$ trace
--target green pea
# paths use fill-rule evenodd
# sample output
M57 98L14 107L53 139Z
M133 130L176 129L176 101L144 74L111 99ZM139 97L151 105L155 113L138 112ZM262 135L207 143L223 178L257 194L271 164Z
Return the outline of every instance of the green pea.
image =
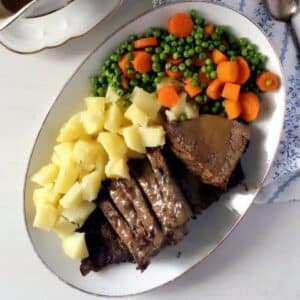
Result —
M211 51L215 48L214 45L210 44L212 45L209 45L208 50Z
M170 70L172 68L172 64L170 63L166 63L166 66L165 66L167 70Z
M185 41L183 38L180 38L178 41L178 45L181 45L179 46L184 45Z
M195 39L197 40L201 40L203 38L203 34L199 32L195 34Z
M191 66L192 64L192 59L189 58L185 60L185 65L187 66Z
M241 53L242 55L242 56L246 57L248 53L247 49L242 49Z
M206 53L202 52L199 54L199 59L204 60L206 57Z
M204 22L204 19L198 18L195 19L195 23L196 25L200 25L204 24L205 20Z
M212 65L212 59L208 58L205 60L205 64L208 65Z
M137 86L138 83L137 80L133 79L129 81L129 85L133 87Z
M129 53L128 53L127 57L130 62L134 57L133 53L131 52Z
M127 50L129 51L133 51L134 49L133 44L132 46L131 44L127 46Z
M145 50L148 54L149 53L153 52L153 48L151 47L146 47Z
M237 56L234 55L230 56L230 60L233 61L237 60L236 59L236 57Z
M167 54L163 52L162 53L161 52L159 56L160 60L165 60L167 56Z
M226 47L224 45L220 45L219 48L219 49L221 52L225 52L226 51Z
M193 56L194 54L194 50L193 49L189 49L189 56Z
M172 47L176 47L177 46L177 42L176 41L172 41L171 44Z
M184 63L180 63L178 67L180 71L184 71L186 69L186 65Z
M149 79L150 79L148 74L144 73L142 75L142 81L145 83L149 81Z
M187 58L189 57L189 51L187 50L185 50L183 54L184 57Z
M154 62L158 62L160 58L159 57L157 54L153 54L155 55L152 55L152 61Z
M128 108L131 104L132 103L128 100L130 99L123 99L122 101L122 105L124 108Z
M198 95L195 97L195 101L200 104L203 102L203 97L200 95Z
M201 68L201 72L204 73L206 73L207 69L206 70L206 66L202 66Z
M156 47L155 49L155 53L158 54L162 52L163 51L162 47Z
M185 72L184 70L184 77L187 78L191 77L192 76L192 72L190 70L186 70Z
M172 54L174 55L172 55L174 59L176 59L180 58L181 54L180 56L180 53L176 52L174 53Z
M201 40L196 40L195 43L197 46L201 46L202 42Z
M224 31L224 30L222 26L216 26L215 31L216 34L221 35Z
M207 95L203 95L203 100L206 104L208 100L209 100Z
M193 77L192 82L193 87L197 87L199 84L198 83L198 79L194 79Z
M218 114L219 109L217 107L213 106L211 110L212 110L212 112L216 114L217 112Z
M184 47L180 46L178 47L176 48L178 49L176 49L178 53L182 53L184 51Z
M161 67L159 63L154 63L152 66L152 68L154 72L158 72L161 71Z
M170 53L171 49L170 45L166 44L164 47L164 51L167 53Z
M193 38L190 36L189 35L186 39L187 44L188 43L192 43L193 42Z
M211 71L209 75L210 79L214 79L218 76L217 75L216 71Z
M178 67L176 66L172 66L171 71L175 73L178 72Z
M190 13L191 17L196 18L198 15L196 10L191 10Z
M103 87L99 87L97 90L98 95L101 97L105 96L105 91Z
M246 38L241 38L239 41L241 46L243 46L247 45L248 42Z
M208 42L202 42L201 45L203 48L208 48L209 44L208 46Z
M206 87L206 84L203 82L200 83L200 88L203 89L207 88Z
M157 75L162 78L163 77L165 76L165 73L161 71L160 73L159 71Z
M211 35L212 40L219 40L220 39L219 35L215 32Z
M156 77L154 80L154 82L156 85L160 83L161 82L161 78L160 77Z
M194 49L194 50L196 54L200 54L202 49L200 48L202 47L196 46Z

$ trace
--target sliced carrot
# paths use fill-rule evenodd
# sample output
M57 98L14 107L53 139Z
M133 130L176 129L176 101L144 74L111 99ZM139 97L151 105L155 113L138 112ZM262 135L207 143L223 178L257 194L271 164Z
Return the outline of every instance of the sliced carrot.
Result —
M132 61L132 64L135 71L141 73L146 73L152 70L152 63L151 56L149 53L142 51L135 51L134 53L134 57Z
M229 82L233 83L237 82L239 74L239 69L238 65L236 61L226 61L218 64L217 69L217 75L218 79L224 82Z
M194 26L193 21L190 15L186 13L177 13L175 14L169 18L168 23L168 32L180 38L182 38L186 37L191 34L192 31Z
M215 79L209 84L206 90L206 93L208 97L214 100L218 100L222 95L222 91L224 86L224 82L220 81L219 79Z
M267 71L262 73L257 77L256 83L259 89L264 92L268 92L273 91L279 88L280 82L280 80L278 76L271 72Z
M222 93L222 97L230 100L233 101L237 102L238 101L241 87L240 85L232 83L226 83L223 89Z
M128 89L129 86L128 81L125 75L123 73L121 76L121 85L124 89Z
M238 118L240 116L241 112L241 106L239 102L237 100L237 102L226 99L224 101L224 106L228 119L232 120Z
M127 53L123 55L118 62L118 65L121 70L123 74L127 74L127 70L126 66L128 62L129 63L128 57L128 53Z
M146 38L143 38L139 39L134 42L134 47L137 49L142 49L148 47L153 47L158 45L158 41L156 37L150 37Z
M165 70L166 73L169 78L174 79L178 79L182 78L183 74L183 72L181 71L177 72L173 72L170 70Z
M241 93L239 99L239 100L241 107L241 118L246 121L250 122L256 119L259 113L260 107L260 103L258 98L256 94L252 92L248 92L246 93Z
M167 58L167 62L171 63L173 65L178 65L183 62L183 58L174 59L174 58L170 56L168 57Z
M161 105L165 107L170 108L177 104L180 98L176 90L173 86L169 85L168 85L161 87L158 91L158 98Z
M200 71L199 74L199 82L202 83L204 83L207 87L212 81L212 80L208 78L207 78L206 74Z
M192 98L193 98L198 95L202 92L202 90L199 86L195 86L192 84L192 80L191 78L187 78L183 81L185 82L184 88L188 95Z
M213 24L209 24L211 23L207 24L206 24L204 28L204 33L205 31L206 35L210 36L212 35L214 31L214 27Z
M228 58L228 57L219 50L218 49L214 49L212 52L212 59L214 64L218 64L222 62L230 60Z
M243 56L238 56L236 59L237 65L238 63L239 71L239 76L237 82L239 84L243 84L247 82L250 77L251 73L251 71L248 63L245 58L241 57Z

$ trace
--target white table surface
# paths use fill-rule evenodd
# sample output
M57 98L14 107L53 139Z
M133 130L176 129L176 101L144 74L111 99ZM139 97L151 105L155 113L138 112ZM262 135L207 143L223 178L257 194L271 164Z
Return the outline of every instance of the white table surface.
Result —
M112 19L83 38L71 42L61 48L49 50L35 55L23 56L12 53L0 46L0 154L2 166L0 170L0 215L1 219L0 234L0 299L6 300L29 299L33 300L54 299L90 299L94 298L72 289L56 279L40 262L33 251L25 231L22 212L22 190L25 168L33 142L45 115L64 83L83 59L103 38L105 29L119 26L128 16L128 6L125 7L120 17ZM287 300L300 299L299 275L300 271L300 203L291 203L278 205L253 206L241 224L218 250L192 271L173 283L148 294L138 296L133 299L187 299L223 300L274 299ZM139 1L129 0L137 11L151 5L151 1Z

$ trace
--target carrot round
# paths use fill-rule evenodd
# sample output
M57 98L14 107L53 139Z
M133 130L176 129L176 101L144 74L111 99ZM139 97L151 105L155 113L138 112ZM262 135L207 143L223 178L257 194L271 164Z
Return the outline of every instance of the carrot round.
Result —
M206 35L210 36L212 35L214 31L214 27L213 24L209 24L211 23L207 24L206 24L204 28L204 33L205 31Z
M218 64L222 62L230 60L228 58L228 57L219 50L218 49L214 49L212 52L212 57L213 63L217 65Z
M258 98L256 94L252 92L248 92L246 93L241 93L240 96L239 100L241 107L241 115L240 115L242 119L248 122L250 122L256 119L259 113L260 107L260 103Z
M127 74L127 70L126 66L128 62L129 63L128 57L128 53L127 53L123 55L118 62L118 65L121 70L123 74Z
M142 51L137 51L135 52L134 53L134 57L132 61L132 64L135 71L141 73L146 73L152 70L152 63L151 56L149 53Z
M241 106L239 102L232 101L227 99L225 99L224 102L224 106L228 119L232 120L238 118L240 116L241 112Z
M237 65L238 63L239 70L239 74L237 82L239 84L243 84L247 82L250 77L251 73L251 71L248 62L243 57L239 56L236 59Z
M173 72L170 70L165 70L165 72L169 78L173 79L177 79L176 80L181 78L183 76L183 72L181 71L177 72Z
M169 85L168 85L161 87L158 91L158 98L161 105L165 107L170 108L177 104L180 98L176 90L173 86Z
M239 70L238 63L235 61L226 61L218 64L217 69L217 75L218 79L224 82L229 82L233 83L237 82L239 74Z
M223 89L222 93L222 97L226 99L228 99L232 101L237 102L238 101L241 87L240 85L232 83L226 83Z
M215 79L209 84L206 90L206 93L208 97L214 100L218 100L222 95L222 91L224 86L224 82L220 81L219 79Z
M156 37L150 37L146 38L143 38L139 39L134 42L134 47L137 49L142 49L148 47L153 47L158 45L158 42Z
M268 92L273 91L279 88L280 82L280 80L278 76L271 72L267 71L262 73L257 77L256 83L259 89L264 92Z
M128 89L129 86L128 81L125 75L123 73L121 76L121 85L124 89Z
M199 86L195 86L192 84L192 80L191 78L187 78L183 81L185 82L184 87L185 90L190 97L193 98L198 95L202 92L202 90Z
M192 31L194 26L193 21L190 15L186 13L177 13L175 14L169 18L168 23L168 32L180 38L182 38L186 37L191 34Z
M167 62L171 63L173 65L178 65L183 62L183 58L179 58L175 59L173 57L169 56L168 58L167 56Z

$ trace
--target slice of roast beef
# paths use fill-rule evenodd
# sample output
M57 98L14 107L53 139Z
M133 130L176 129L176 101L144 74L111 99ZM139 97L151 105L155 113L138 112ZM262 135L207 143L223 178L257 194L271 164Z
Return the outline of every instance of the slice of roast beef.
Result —
M150 257L153 252L153 246L148 244L144 246L139 245L135 237L130 228L122 216L114 206L111 202L108 196L103 196L99 203L99 206L102 211L104 215L119 237L126 246L133 257L135 262L138 264L138 269L143 270L148 266Z
M165 123L167 138L170 148L174 153L186 166L192 173L201 177L203 183L212 185L226 191L229 179L241 157L250 138L249 130L243 125L236 121L232 121L222 117L210 115L201 115L197 119L193 119L180 122L173 122Z
M124 193L131 202L143 227L146 234L146 239L152 242L154 247L157 249L161 248L164 242L164 236L156 220L152 210L144 196L142 192L135 179L131 178L132 179L120 179L116 180L117 182L117 186L122 189Z
M139 218L135 209L131 201L132 195L127 196L123 190L118 180L112 180L108 188L110 196L116 207L127 223L133 233L136 240L138 246L141 247L145 246L147 243L147 235L144 228L140 218Z
M89 217L80 231L85 233L86 242L89 254L89 257L85 259L81 262L80 270L82 275L85 276L91 271L97 272L101 270L108 265L112 264L116 264L124 262L129 262L133 260L133 259L127 248L116 234L109 223L107 221L102 212L97 207Z

